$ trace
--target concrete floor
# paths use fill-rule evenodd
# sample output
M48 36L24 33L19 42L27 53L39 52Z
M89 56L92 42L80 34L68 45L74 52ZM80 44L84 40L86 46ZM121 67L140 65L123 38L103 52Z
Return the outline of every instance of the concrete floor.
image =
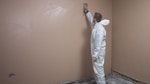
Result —
M113 72L107 75L106 78L107 84L145 84L147 83L143 83L139 81L137 81L133 79L127 77L118 73L113 71ZM95 78L84 78L79 80L73 81L66 81L62 83L59 84L96 84L95 80L93 79Z

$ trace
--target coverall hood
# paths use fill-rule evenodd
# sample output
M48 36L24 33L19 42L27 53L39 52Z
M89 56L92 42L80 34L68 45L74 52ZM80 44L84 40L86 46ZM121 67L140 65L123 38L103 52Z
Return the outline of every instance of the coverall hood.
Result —
M100 21L100 25L101 24L104 26L108 25L110 22L111 21L107 19L103 19L105 20Z

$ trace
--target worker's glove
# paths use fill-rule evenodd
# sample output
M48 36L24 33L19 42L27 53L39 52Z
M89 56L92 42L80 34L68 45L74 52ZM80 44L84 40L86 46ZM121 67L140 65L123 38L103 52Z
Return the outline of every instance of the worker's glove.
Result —
M84 8L84 13L87 14L89 12L87 8Z

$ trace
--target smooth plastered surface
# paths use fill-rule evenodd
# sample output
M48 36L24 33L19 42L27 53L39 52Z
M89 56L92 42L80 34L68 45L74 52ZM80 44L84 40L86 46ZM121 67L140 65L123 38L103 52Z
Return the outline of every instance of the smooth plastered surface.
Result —
M92 68L90 52L90 27L87 21L83 12L83 4L88 2L89 9L93 13L96 11L101 12L105 18L111 19L111 0L1 0L0 3L0 35L0 84L56 84L63 81L68 80L76 80L85 77L89 77L93 76L93 72ZM111 24L106 27L107 33L107 46L105 66L105 70L106 74L110 72L111 66ZM9 77L12 72L16 76Z

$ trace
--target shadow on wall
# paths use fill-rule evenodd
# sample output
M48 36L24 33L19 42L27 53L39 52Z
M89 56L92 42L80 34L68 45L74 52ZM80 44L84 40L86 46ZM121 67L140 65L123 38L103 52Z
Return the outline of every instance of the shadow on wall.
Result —
M81 60L82 62L81 70L82 68L81 72L82 70L81 74L83 74L80 76L84 78L89 77L93 77L94 72L93 74L92 62L91 58L90 43L91 31L91 27L86 17L85 16L86 20L87 28L83 28L82 34L83 32L84 43L82 49L81 55L82 53L81 57L82 56Z

